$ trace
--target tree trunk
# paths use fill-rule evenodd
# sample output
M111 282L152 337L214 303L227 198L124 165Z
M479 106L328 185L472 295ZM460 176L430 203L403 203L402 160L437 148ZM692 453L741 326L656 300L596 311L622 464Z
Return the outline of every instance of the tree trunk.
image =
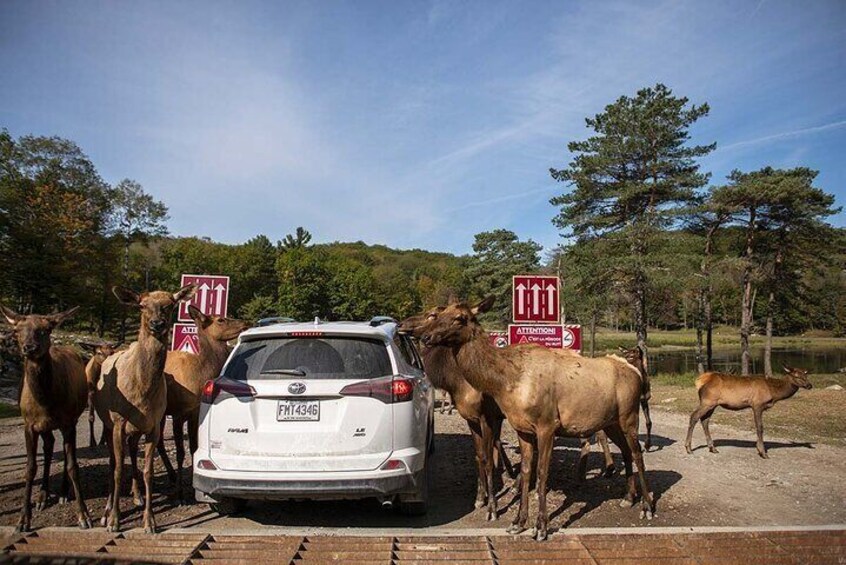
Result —
M766 320L766 335L764 351L764 373L767 378L772 377L773 375L771 359L772 347L773 320L772 309L775 298L772 289L769 294L768 300Z
M752 297L752 258L754 251L754 235L756 215L756 210L753 206L750 210L749 220L747 225L745 258L746 262L743 272L742 287L741 322L740 332L741 354L741 375L749 375L751 355L749 348L749 339L751 331L753 302Z
M703 338L704 306L704 289L700 289L698 297L697 310L694 320L696 331L696 349L697 371L700 375L705 371L703 359Z
M129 252L130 244L128 236L125 240L124 250L123 273L123 284L128 285L129 261ZM126 335L126 309L123 305L121 308L121 317L119 333L119 341L121 342L125 341Z
M595 345L596 323L596 313L595 310L592 314L590 324L590 356L592 359L595 355Z

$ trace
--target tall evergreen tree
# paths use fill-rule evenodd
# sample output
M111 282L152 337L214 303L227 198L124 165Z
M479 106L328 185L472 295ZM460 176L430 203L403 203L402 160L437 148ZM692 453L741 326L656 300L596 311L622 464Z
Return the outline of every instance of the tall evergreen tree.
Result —
M707 183L708 175L700 172L697 159L711 152L717 145L689 145L691 125L709 112L708 104L690 105L687 97L676 97L668 87L658 84L641 90L633 97L623 96L592 118L586 118L586 125L596 133L584 141L571 141L567 147L574 156L567 169L549 169L554 180L571 184L573 190L550 200L561 211L552 222L564 231L563 235L581 239L609 235L619 241L628 272L627 285L633 301L635 328L639 344L645 347L647 336L647 291L650 274L650 246L657 232L674 224L695 200L695 191Z

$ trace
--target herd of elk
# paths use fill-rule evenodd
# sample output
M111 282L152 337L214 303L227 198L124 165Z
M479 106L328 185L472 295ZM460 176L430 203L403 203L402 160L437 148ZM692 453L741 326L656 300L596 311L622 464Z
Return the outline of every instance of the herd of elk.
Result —
M129 451L135 504L141 505L137 456L140 437L145 436L143 523L145 531L155 533L156 523L152 508L153 455L157 447L182 502L183 428L187 422L191 453L196 449L200 396L204 383L218 375L230 353L227 344L249 326L243 321L205 315L191 305L188 310L197 327L200 349L199 355L167 349L173 307L195 295L196 285L188 285L173 293L158 290L141 294L115 286L114 293L121 302L141 310L138 340L122 351L116 343L80 343L93 354L87 365L72 348L51 345L51 332L75 312L76 308L52 315L21 315L1 305L2 317L13 326L24 365L19 400L26 444L25 494L17 529L24 532L31 528L33 482L37 471L38 438L43 444L43 477L35 508L47 506L55 430L62 432L65 462L59 501L68 501L71 487L76 501L78 526L89 529L92 523L81 492L76 454L76 422L88 408L91 446L96 445L93 426L95 409L104 425L103 437L109 449L109 493L102 522L110 532L120 528L120 496L124 454ZM456 302L404 320L398 328L420 339L424 365L435 387L447 393L461 416L468 422L474 445L478 474L476 508L487 506L487 519L497 519L494 475L500 467L515 477L500 438L504 418L518 434L520 451L519 510L508 532L517 533L527 529L531 475L537 473L538 514L533 536L540 541L548 536L547 483L555 435L579 438L582 443L576 478L584 478L590 437L596 435L605 452L606 476L615 470L606 439L610 439L620 448L628 487L620 506L632 506L640 493L642 516L651 519L655 512L638 437L639 413L642 408L646 424L646 450L651 446L650 391L647 360L643 348L620 349L621 354L589 359L573 352L522 344L503 349L492 347L476 316L490 308L494 300L488 298L474 306ZM732 410L752 409L757 433L757 449L761 458L768 458L763 441L762 412L810 385L805 370L785 367L786 379L743 377L708 371L695 381L700 403L691 416L685 446L689 454L695 421L701 421L710 452L717 452L709 431L709 420L717 406ZM175 473L165 451L161 432L166 414L172 416L177 464Z

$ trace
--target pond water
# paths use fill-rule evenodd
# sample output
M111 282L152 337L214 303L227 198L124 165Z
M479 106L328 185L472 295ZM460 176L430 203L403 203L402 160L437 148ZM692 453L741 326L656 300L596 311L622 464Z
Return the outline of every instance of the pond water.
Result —
M773 372L781 372L782 365L793 366L809 370L813 373L834 373L846 366L846 348L802 348L774 349L772 353ZM698 370L695 350L662 351L658 349L651 349L649 353L650 374L669 373L673 374L694 373ZM741 354L739 349L720 349L713 352L713 365L714 370L740 373ZM752 374L763 374L763 349L752 348Z

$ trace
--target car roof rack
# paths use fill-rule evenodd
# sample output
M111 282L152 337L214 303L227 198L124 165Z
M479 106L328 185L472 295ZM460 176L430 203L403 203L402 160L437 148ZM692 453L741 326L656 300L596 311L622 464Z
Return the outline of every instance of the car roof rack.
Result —
M370 319L369 325L373 327L377 327L383 324L388 323L398 323L393 317L387 316L375 316Z
M297 321L293 318L287 317L269 317L267 318L263 318L257 321L256 326L261 327L277 324L288 323L293 323Z

